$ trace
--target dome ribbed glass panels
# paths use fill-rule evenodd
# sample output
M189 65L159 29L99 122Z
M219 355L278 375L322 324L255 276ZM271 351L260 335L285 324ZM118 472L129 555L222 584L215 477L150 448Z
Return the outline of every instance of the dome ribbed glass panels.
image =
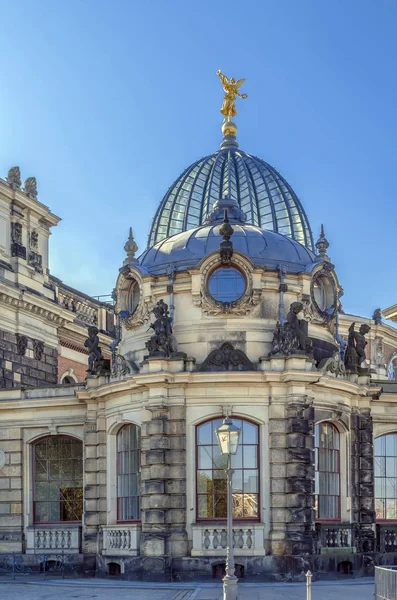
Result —
M284 178L272 167L264 161L236 149L219 151L198 161L185 170L170 188L161 203L153 221L149 237L149 247L168 237L204 224L208 213L216 201L227 195L235 199L247 216L247 223L285 235L313 250L313 241L311 229L305 212L296 194Z

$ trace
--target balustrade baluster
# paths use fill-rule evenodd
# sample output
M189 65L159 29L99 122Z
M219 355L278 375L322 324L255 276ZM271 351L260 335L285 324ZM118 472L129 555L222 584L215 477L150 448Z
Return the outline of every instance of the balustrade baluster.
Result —
M250 529L248 529L246 535L246 547L249 549L251 549L253 545L252 534L252 530Z
M227 547L227 531L224 529L222 529L221 534L221 547L224 549L228 548Z
M212 548L216 550L218 548L220 540L219 539L219 535L217 530L215 529L213 532L212 544Z

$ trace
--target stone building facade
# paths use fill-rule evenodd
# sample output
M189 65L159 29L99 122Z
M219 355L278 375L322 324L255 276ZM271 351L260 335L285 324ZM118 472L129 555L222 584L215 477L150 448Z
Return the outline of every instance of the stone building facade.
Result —
M224 568L226 539L226 494L224 464L215 440L215 431L227 414L241 429L240 449L233 461L234 543L238 576L247 580L291 580L310 568L322 578L336 572L370 575L375 564L397 564L397 385L388 378L388 365L397 351L397 330L383 321L380 311L371 319L344 314L340 299L343 293L323 229L315 245L306 213L289 184L267 163L241 151L229 122L220 151L193 164L176 181L162 201L153 222L148 249L138 258L132 232L126 246L127 257L120 269L115 288L118 329L111 371L93 368L93 373L75 385L0 389L0 553L19 552L26 563L39 569L43 553L67 552L86 574L117 574L129 578L186 580L218 577ZM70 309L57 305L72 352L77 326ZM98 339L105 352L105 338Z
M114 316L112 303L99 301L67 286L49 273L49 243L50 230L59 223L60 219L38 200L35 178L28 178L22 187L19 167L13 167L5 180L0 179L0 354L1 361L0 376L0 388L43 386L65 382L84 381L88 354L84 344L87 326L96 324L101 332L103 343L110 358L108 347L114 336Z

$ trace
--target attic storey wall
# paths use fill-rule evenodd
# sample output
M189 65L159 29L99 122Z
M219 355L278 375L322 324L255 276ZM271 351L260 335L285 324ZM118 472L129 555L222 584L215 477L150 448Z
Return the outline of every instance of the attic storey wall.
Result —
M37 345L41 347L35 350L35 345L41 340L34 340L31 338L13 333L8 331L0 330L0 388L10 388L34 386L42 386L56 384L58 376L58 355L57 350L43 343Z

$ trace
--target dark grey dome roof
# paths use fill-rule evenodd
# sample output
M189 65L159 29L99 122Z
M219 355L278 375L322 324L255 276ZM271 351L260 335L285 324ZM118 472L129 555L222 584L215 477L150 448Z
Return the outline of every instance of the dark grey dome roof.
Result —
M300 272L305 270L306 266L312 264L316 259L315 254L305 246L286 236L251 225L233 222L234 233L231 238L233 249L249 257L255 265L275 269L282 263L286 265L288 272ZM194 267L208 254L219 249L219 245L222 240L219 230L222 223L218 221L216 224L212 223L186 231L180 233L159 242L154 246L143 253L139 260L139 265L143 272L158 273L164 273L170 264L177 270L183 270Z
M305 212L296 194L286 180L272 167L267 163L238 149L238 144L232 142L213 154L199 160L186 169L168 190L161 203L153 221L149 237L149 248L162 240L179 233L192 229L205 223L207 215L216 201L220 200L226 195L235 200L245 213L249 224L287 236L312 250L314 247L311 229Z

